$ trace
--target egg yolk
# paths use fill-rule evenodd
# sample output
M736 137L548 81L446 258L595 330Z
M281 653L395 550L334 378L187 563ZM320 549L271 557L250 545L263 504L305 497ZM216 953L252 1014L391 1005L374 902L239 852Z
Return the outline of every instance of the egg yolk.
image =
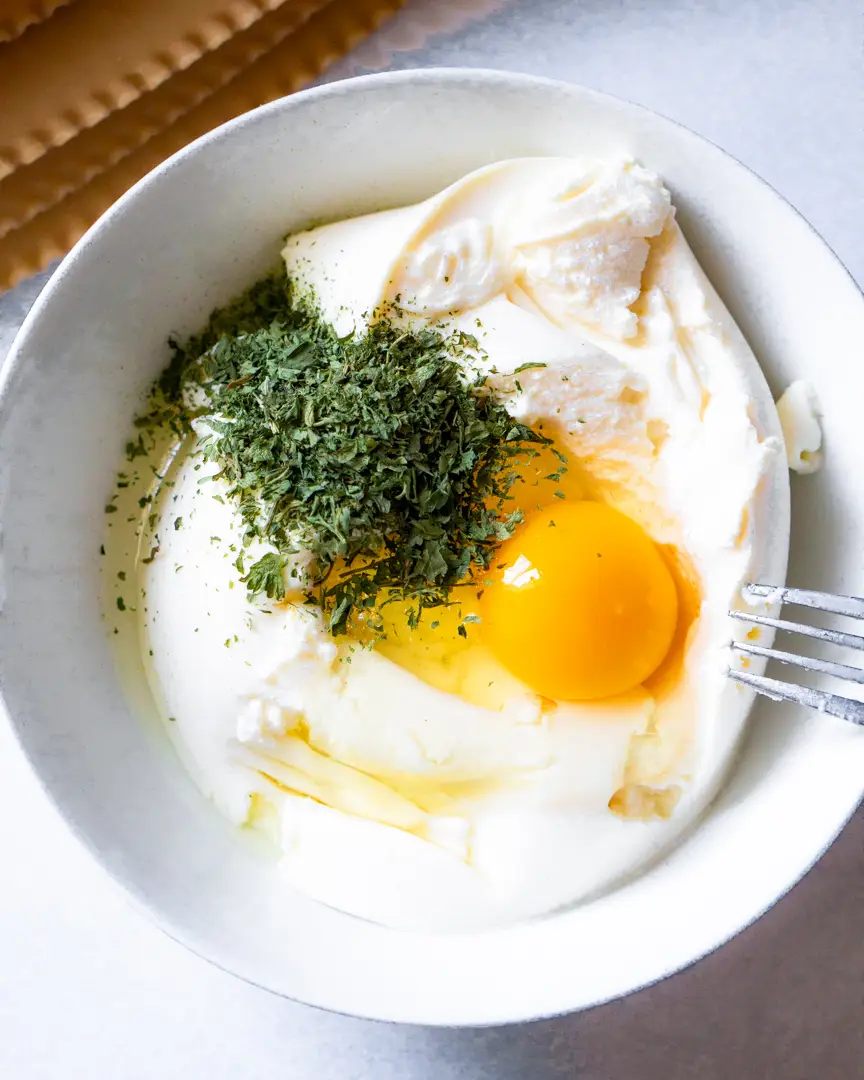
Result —
M533 516L498 550L491 579L480 600L483 639L503 666L538 693L558 700L593 700L621 694L641 684L660 666L672 643L678 617L678 600L674 579L656 545L638 524L617 510L597 502L583 501L547 508Z

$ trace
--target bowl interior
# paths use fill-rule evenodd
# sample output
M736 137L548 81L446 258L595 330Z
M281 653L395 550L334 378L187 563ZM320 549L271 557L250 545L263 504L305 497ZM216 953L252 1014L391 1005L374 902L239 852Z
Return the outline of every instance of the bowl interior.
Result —
M679 219L701 262L755 349L775 394L801 376L815 382L825 418L827 458L822 473L793 482L792 582L864 595L864 501L856 497L857 477L864 475L864 445L852 401L864 400L863 299L831 252L792 209L747 170L699 137L644 110L586 90L518 76L485 72L429 71L370 77L319 88L257 110L193 145L139 184L78 245L32 311L4 372L0 410L0 674L7 711L38 777L68 822L103 865L168 932L214 962L267 988L307 1002L362 1016L440 1024L497 1023L586 1007L666 975L712 949L762 912L816 860L857 804L864 786L864 734L840 722L760 702L737 770L701 827L650 872L606 898L537 922L483 934L445 938L388 931L314 904L288 889L269 860L238 837L190 783L160 732L133 715L118 679L98 603L103 507L142 393L167 360L166 338L198 328L215 304L231 297L277 260L282 235L310 222L422 199L470 169L507 156L628 152L665 177L679 208Z

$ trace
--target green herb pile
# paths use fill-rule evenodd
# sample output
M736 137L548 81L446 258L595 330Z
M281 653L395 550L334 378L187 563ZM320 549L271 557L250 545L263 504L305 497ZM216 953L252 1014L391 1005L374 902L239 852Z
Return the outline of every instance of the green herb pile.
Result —
M161 381L161 417L186 430L192 416L204 416L212 434L203 439L203 455L217 463L245 527L246 541L261 540L276 549L244 570L248 591L277 600L285 598L284 569L291 555L304 548L314 556L307 578L297 583L310 603L320 604L332 634L343 634L359 615L374 628L382 605L394 600L410 600L412 625L425 609L450 603L452 589L473 581L489 566L498 544L511 535L521 513L505 513L504 502L523 462L550 440L514 420L484 386L484 377L467 375L465 365L476 342L467 335L401 327L396 316L379 318L365 334L340 339L310 304L299 301L284 274L270 275L233 304L214 313L205 331L182 343L173 341L174 359Z

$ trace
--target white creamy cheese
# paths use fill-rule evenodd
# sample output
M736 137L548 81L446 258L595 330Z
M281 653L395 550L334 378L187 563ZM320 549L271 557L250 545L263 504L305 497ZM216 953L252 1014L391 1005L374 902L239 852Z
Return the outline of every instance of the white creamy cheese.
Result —
M514 417L555 430L591 495L623 509L658 542L685 551L700 582L700 606L687 639L682 670L667 685L602 703L544 705L512 677L499 708L435 687L379 653L336 647L308 609L249 605L232 564L238 528L219 482L204 484L192 458L177 460L160 508L160 551L142 571L148 598L142 626L152 681L178 750L201 786L235 822L275 820L284 869L297 887L333 906L391 925L443 929L483 926L547 911L607 887L642 866L682 834L717 790L743 727L751 697L724 677L732 628L725 612L739 601L741 584L764 566L782 574L787 536L766 538L763 527L768 504L783 528L787 493L776 414L753 355L697 263L676 223L668 191L654 174L627 160L601 162L539 158L504 162L479 170L422 204L329 225L289 238L284 254L289 273L315 292L324 313L340 333L362 329L379 306L396 299L409 318L476 336L476 359ZM670 819L626 820L609 809L610 799L625 788L629 798L669 796ZM514 375L525 362L545 365Z
M789 467L798 473L807 474L817 471L821 465L822 434L817 403L814 389L809 382L801 380L792 383L777 402L777 409L783 433Z

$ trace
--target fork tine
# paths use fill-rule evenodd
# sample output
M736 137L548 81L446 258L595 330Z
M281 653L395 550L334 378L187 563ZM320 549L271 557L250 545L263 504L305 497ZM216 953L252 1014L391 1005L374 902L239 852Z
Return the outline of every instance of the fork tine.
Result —
M745 587L747 592L754 597L768 598L779 603L803 606L831 613L864 619L864 598L835 595L819 591L805 590L757 584L750 584Z
M824 673L838 678L850 680L859 683L864 683L864 670L853 666L800 655L776 649L768 648L747 642L733 642L732 646L736 651L752 655L776 660L782 663L794 665L809 670Z
M729 616L736 619L799 634L857 650L864 650L864 637L837 631L807 625L750 613L733 609L728 612Z
M735 681L743 684L772 699L794 702L864 727L864 703L821 691L738 670L731 670L727 673Z

